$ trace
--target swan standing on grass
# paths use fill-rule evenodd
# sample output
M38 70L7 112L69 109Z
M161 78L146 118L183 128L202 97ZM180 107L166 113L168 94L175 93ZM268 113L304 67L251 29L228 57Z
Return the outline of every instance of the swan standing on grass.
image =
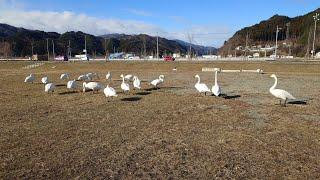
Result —
M109 81L107 80L111 81L112 77L112 74L109 72L111 71L109 71L106 76L106 80Z
M125 82L125 78L123 74L121 74L120 78L121 76L122 80L121 89L125 92L123 93L130 91L130 87L128 83Z
M44 84L48 84L49 83L49 79L46 75L46 77L43 77L41 80L42 83Z
M60 78L61 80L65 80L69 79L69 74L65 73L63 74L61 74Z
M24 82L27 83L33 83L35 80L35 76L32 74L30 74L30 75L26 77Z
M292 100L297 99L288 92L284 90L280 89L276 89L277 83L278 85L278 80L275 74L272 74L270 77L275 79L275 84L269 89L271 90L269 90L272 95L279 99L280 99L280 105L282 105L281 102L281 100L284 100L284 104L283 105L285 106L287 102L287 100Z
M162 84L164 82L164 78L165 76L164 75L160 75L158 79L153 80L150 84L154 86L154 88L158 88L158 86Z
M219 96L221 93L221 89L218 83L218 71L215 71L215 83L213 87L212 88L212 92L215 96Z
M67 85L67 89L73 89L73 90L77 89L77 85L76 80L71 80L73 81L68 81Z
M49 93L50 92L54 92L55 88L55 85L52 83L48 83L50 84L46 84L45 87L45 92Z
M211 92L207 85L203 83L200 83L201 79L200 81L200 77L199 75L195 75L195 78L199 79L198 80L196 84L195 83L195 88L197 89L199 93L205 93L206 96L206 93Z
M133 85L135 89L139 89L140 91L141 87L141 82L137 76L134 76L133 79Z
M103 89L103 86L100 84L96 82L90 82L88 83L84 82L83 85L83 92L86 92L86 90L91 90L94 92L92 93L97 92L102 89Z
M107 86L104 90L104 93L106 97L117 97L118 96L114 88L110 87L109 86L108 84Z

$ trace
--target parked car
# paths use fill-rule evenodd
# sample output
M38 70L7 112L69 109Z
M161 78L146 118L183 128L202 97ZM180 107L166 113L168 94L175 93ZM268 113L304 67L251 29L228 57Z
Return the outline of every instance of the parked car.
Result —
M176 61L174 60L176 59L171 56L165 56L164 59L164 61L168 62L172 61Z
M68 57L66 56L57 56L53 59L56 61L68 61Z

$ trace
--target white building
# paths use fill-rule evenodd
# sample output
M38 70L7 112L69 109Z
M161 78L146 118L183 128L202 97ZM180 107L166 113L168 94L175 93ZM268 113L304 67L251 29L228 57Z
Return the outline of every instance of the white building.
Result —
M255 58L259 58L260 56L260 54L258 53L254 53L253 56Z

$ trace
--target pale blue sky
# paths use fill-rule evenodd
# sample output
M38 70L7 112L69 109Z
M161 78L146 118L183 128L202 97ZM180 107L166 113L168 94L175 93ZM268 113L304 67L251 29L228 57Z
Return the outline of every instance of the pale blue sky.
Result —
M250 0L223 0L225 1L204 0L192 1L180 0L78 0L0 0L0 5L2 9L6 9L6 14L0 14L0 22L28 28L62 32L69 30L79 30L98 35L108 33L124 33L131 34L146 33L154 36L157 32L162 36L170 38L178 38L183 40L187 39L188 34L193 34L193 41L200 44L219 46L235 32L244 27L252 25L269 18L275 14L286 15L292 17L305 14L320 7L320 0L270 0L266 1Z

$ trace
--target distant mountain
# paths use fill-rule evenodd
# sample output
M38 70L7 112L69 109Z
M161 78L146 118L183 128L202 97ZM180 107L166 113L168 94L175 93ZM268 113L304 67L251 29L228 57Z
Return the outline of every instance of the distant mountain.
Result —
M219 54L223 55L234 54L235 48L240 46L244 47L246 43L246 38L248 34L248 47L257 46L275 46L276 29L278 25L281 28L278 39L279 41L279 54L287 55L289 52L289 48L292 50L292 55L299 56L306 56L307 50L312 51L312 46L314 25L314 21L313 17L316 12L320 13L320 8L316 10L305 15L292 18L285 16L276 15L265 21L259 23L250 27L243 28L243 29L235 33L235 35L227 41L225 42L224 46L219 49ZM317 45L316 47L317 51L320 51L320 37L319 35L320 29L318 25L317 38ZM245 53L237 51L238 55ZM289 32L288 37L288 41L287 38L287 32Z
M124 52L133 53L140 56L156 54L156 37L154 37L142 34L138 35L111 34L100 36L96 36L80 32L68 32L61 34L53 32L47 32L35 30L30 30L22 28L19 28L5 24L0 24L0 56L15 56L19 57L30 56L33 48L34 54L45 55L47 54L47 41L49 44L49 49L51 55L54 48L52 48L54 43L55 50L55 55L66 55L69 43L70 41L72 55L81 54L84 48L85 36L87 40L87 50L90 55L103 56L105 55L105 48L107 53L118 52ZM176 53L187 54L190 45L182 41L170 40L163 38L159 38L159 55ZM192 45L192 51L201 54L208 51L208 47L205 47L194 45Z
M207 54L216 54L218 50L217 48L209 46L202 46L194 44L191 44L192 49L198 54L200 55ZM190 48L190 43L180 40L179 40L175 39L177 40L173 40L184 46L186 46Z

